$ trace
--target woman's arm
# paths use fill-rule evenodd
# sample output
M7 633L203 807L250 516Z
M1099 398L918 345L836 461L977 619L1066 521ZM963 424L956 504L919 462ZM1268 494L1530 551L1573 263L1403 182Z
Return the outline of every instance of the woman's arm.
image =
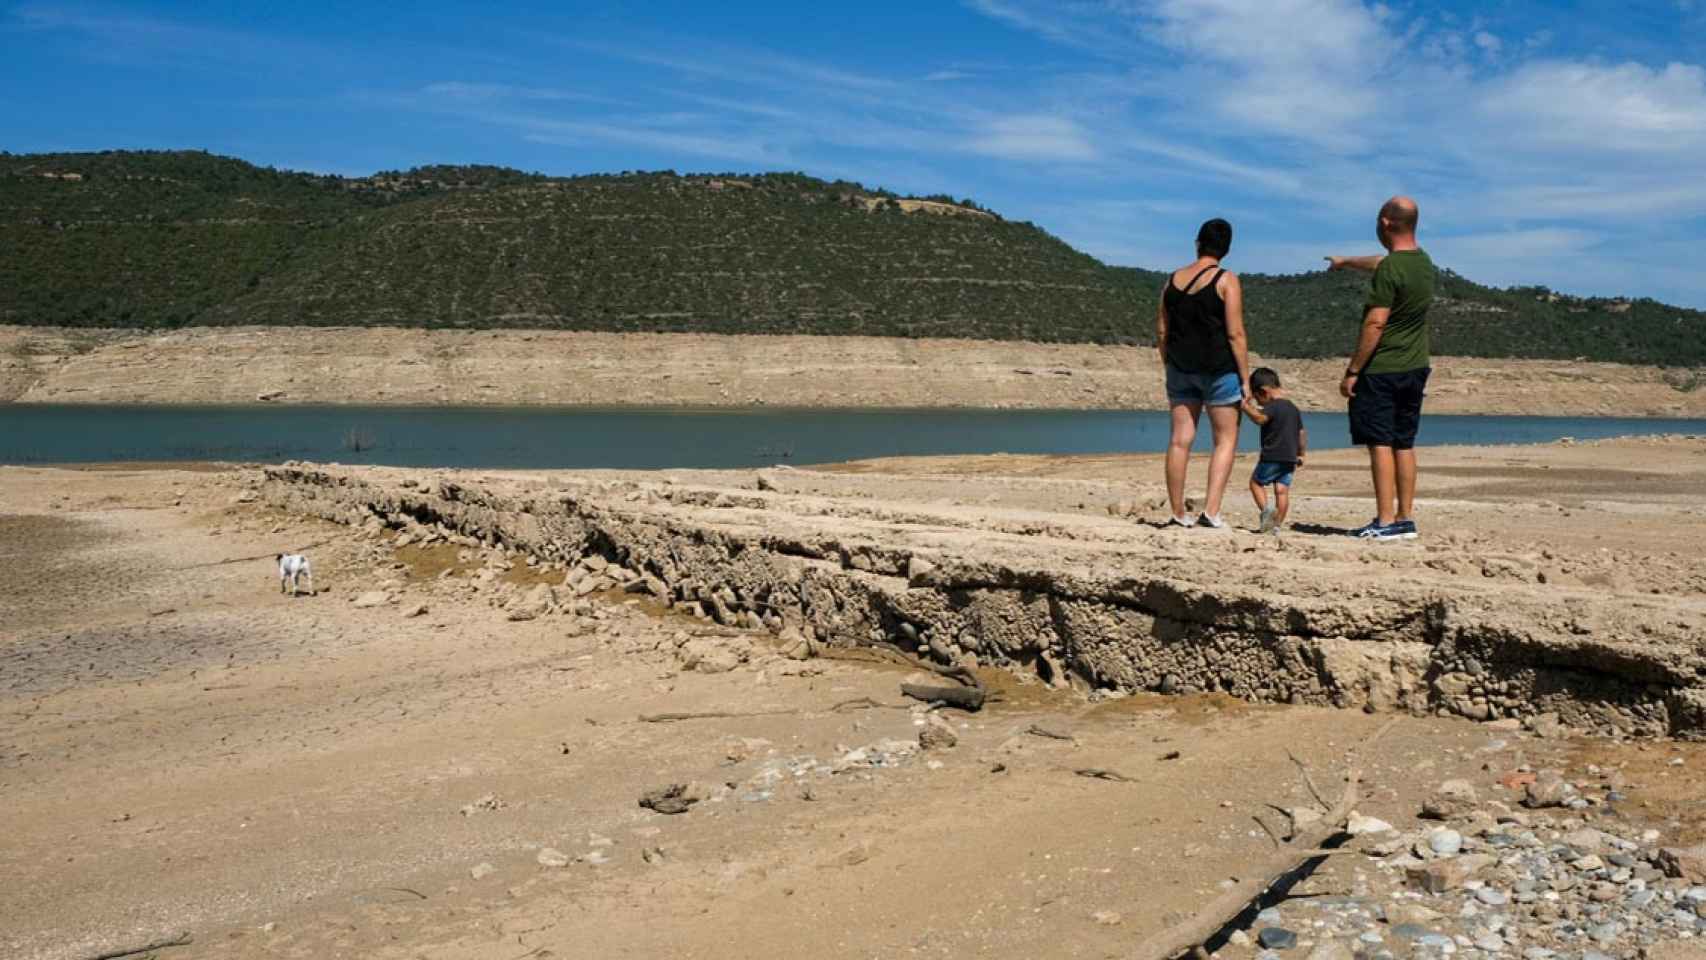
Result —
M1242 395L1248 398L1251 394L1249 385L1250 373L1245 326L1244 325L1241 283L1237 275L1229 272L1222 275L1221 282L1224 286L1221 292L1225 306L1226 326L1229 344L1234 355L1240 380Z
M1165 304L1165 286L1158 301L1157 316L1157 349L1160 361L1165 367L1166 359L1167 318Z

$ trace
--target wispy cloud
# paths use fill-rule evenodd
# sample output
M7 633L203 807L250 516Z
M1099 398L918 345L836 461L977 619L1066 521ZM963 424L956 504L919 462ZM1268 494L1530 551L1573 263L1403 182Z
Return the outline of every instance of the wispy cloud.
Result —
M1018 161L1042 161L1083 162L1097 159L1099 155L1085 131L1076 123L1068 118L1046 115L1026 115L992 119L984 124L982 130L969 142L968 147L972 152Z

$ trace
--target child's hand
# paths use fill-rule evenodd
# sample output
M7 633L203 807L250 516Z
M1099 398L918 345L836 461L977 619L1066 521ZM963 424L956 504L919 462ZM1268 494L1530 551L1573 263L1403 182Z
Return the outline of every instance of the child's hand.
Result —
M1295 463L1295 469L1303 469L1305 462L1305 458L1300 453Z

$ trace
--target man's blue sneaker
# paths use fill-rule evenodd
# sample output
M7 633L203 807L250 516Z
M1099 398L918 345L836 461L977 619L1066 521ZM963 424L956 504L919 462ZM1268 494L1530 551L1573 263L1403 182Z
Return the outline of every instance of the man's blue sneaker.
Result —
M1382 524L1376 519L1363 527L1352 531L1352 535L1360 539L1386 540L1415 539L1418 535L1415 523L1409 520L1395 521L1389 524Z

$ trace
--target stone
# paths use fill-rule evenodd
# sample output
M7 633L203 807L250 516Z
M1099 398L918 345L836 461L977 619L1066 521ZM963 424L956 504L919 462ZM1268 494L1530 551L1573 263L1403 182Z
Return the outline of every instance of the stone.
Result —
M568 866L571 860L567 855L553 848L546 847L540 850L536 856L536 861L542 866L553 868L559 868Z
M928 715L924 726L918 736L919 746L925 750L934 750L949 749L958 744L958 735L950 722L933 712Z
M1276 950L1287 950L1296 946L1297 940L1297 935L1288 929L1277 927L1265 927L1258 932L1257 941L1264 948Z
M483 862L471 868L470 873L471 878L475 880L479 880L496 872L496 868L491 864L487 862Z
M1346 832L1353 836L1391 832L1395 829L1391 824L1383 820L1354 813L1347 821Z
M1463 844L1463 837L1458 831L1450 829L1439 829L1430 833L1427 839L1429 849L1437 856L1446 857L1454 856L1461 852Z
M1431 893L1438 894L1459 888L1481 871L1495 863L1494 858L1485 855L1471 854L1432 861L1407 868L1406 875L1410 882Z
M1098 924L1109 926L1116 926L1122 923L1123 919L1122 915L1115 911L1104 910L1095 912L1091 918Z
M1341 943L1334 941L1328 941L1316 945L1307 956L1307 960L1354 960L1354 954L1351 948Z
M1706 883L1706 844L1698 844L1690 847L1666 847L1659 850L1656 864L1669 877L1681 879L1693 884Z
M1474 787L1467 780L1455 779L1443 782L1427 799L1422 806L1422 817L1445 820L1468 817L1478 806L1478 796Z
M1539 772L1534 781L1526 785L1523 805L1533 809L1566 806L1573 800L1577 799L1578 793L1574 785L1563 779L1557 771L1548 770Z
M353 598L351 602L353 606L359 609L368 609L386 605L390 600L390 595L382 591L367 591Z
M415 618L425 615L428 611L427 605L423 603L417 603L408 607L403 610L402 616L406 618Z

